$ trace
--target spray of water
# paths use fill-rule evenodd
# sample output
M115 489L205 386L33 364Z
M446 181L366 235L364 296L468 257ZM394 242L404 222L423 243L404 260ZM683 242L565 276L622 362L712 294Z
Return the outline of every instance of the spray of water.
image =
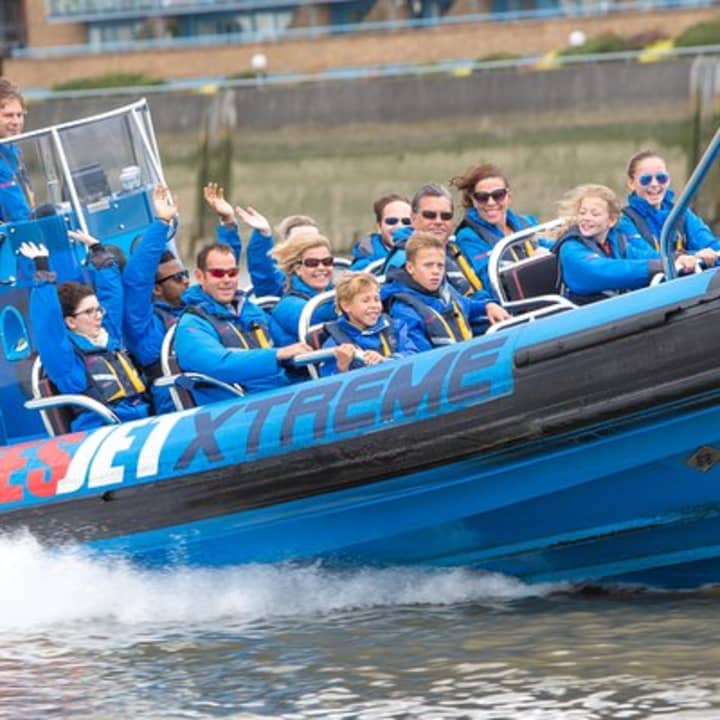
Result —
M160 622L183 623L211 622L224 617L251 621L288 616L320 614L362 608L421 604L442 605L480 601L505 601L548 593L549 586L530 586L508 577L465 569L363 568L341 571L328 569L319 564L301 567L285 565L246 565L222 569L180 568L153 570L137 567L125 560L95 557L78 548L67 548L51 551L43 547L29 534L0 538L0 629L37 629L60 623L104 620L130 625Z

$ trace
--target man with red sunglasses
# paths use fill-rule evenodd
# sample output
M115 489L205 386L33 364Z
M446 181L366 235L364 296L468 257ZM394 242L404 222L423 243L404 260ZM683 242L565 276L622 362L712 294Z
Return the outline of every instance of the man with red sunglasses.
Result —
M187 290L182 297L187 307L180 318L175 338L175 350L178 363L183 370L203 373L228 383L242 385L246 392L256 392L289 384L283 365L297 355L310 350L308 345L299 342L278 348L274 347L268 316L238 289L238 270L236 258L231 247L223 243L213 243L203 247L198 254L194 276L198 283ZM218 388L193 388L195 402L202 404L228 398L228 393Z

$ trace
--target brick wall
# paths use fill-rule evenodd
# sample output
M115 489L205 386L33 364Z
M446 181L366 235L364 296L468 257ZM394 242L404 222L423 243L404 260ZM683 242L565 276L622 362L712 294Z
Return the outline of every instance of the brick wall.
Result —
M316 72L331 68L391 63L430 62L449 59L476 58L499 52L522 54L538 54L565 47L570 31L580 29L589 37L612 31L626 36L650 30L659 30L673 36L697 22L717 18L717 10L708 8L647 13L639 12L600 17L502 23L474 23L455 26L297 40L282 41L260 45L226 46L198 49L158 50L142 52L41 59L8 58L3 65L4 74L22 87L48 87L63 80L121 72L138 72L160 78L176 78L225 75L246 71L250 68L250 59L255 52L263 52L269 59L269 72Z
M44 0L25 0L25 7L27 22L27 44L31 47L44 47L56 45L66 45L83 44L86 40L84 25L76 23L47 23Z

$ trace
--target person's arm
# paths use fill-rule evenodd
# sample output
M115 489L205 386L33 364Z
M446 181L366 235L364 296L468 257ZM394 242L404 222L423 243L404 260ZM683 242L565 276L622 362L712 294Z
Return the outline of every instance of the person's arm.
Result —
M412 344L416 348L417 352L421 352L431 350L433 346L426 333L425 323L422 319L412 308L401 301L395 301L391 306L389 313L392 319L398 323L405 325L407 338Z
M272 375L278 372L279 367L278 348L244 350L225 347L212 326L201 318L186 313L179 321L175 337L175 351L179 365L185 371L193 371L203 373L229 383L243 383Z
M84 243L87 248L86 262L99 303L105 309L106 313L103 319L103 325L117 341L122 342L123 335L124 289L119 269L115 257L94 237L82 231L68 231L68 235L75 240Z
M0 222L9 222L29 219L31 210L26 192L18 173L21 160L18 148L16 156L13 151L14 145L0 146Z
M393 327L396 335L397 347L392 356L394 358L403 358L417 353L418 349L410 337L406 323L397 319L392 319Z
M281 272L274 258L270 255L273 245L272 232L268 220L255 209L249 206L245 208L237 206L234 211L235 215L252 229L247 250L247 267L255 296L272 295L282 295L285 283L285 274Z
M21 243L20 250L22 255L34 261L36 271L33 280L29 309L34 341L46 374L62 393L84 393L87 389L87 375L85 365L76 352L69 338L69 332L65 324L57 292L55 273L50 271L47 247L32 243Z
M232 206L224 195L224 188L213 182L209 182L203 189L203 195L208 209L218 216L218 224L216 228L216 240L229 245L233 250L236 262L240 261L242 246L236 217Z
M707 267L711 267L715 265L717 261L717 253L720 252L720 241L714 235L709 227L700 217L690 210L686 211L686 218L685 225L687 233L687 250L701 258Z
M584 295L607 291L633 290L646 286L653 275L662 269L661 261L643 258L635 259L623 259L609 258L591 251L579 242L568 240L561 246L559 259L564 283L571 291Z

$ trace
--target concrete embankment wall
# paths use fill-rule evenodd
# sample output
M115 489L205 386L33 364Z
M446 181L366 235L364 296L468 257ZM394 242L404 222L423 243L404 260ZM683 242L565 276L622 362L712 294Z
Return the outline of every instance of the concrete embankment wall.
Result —
M623 62L573 66L547 71L513 70L479 71L465 77L440 74L347 81L329 81L288 86L242 87L233 89L238 129L266 130L299 125L332 126L356 123L411 122L461 116L493 118L507 114L527 113L529 124L534 113L561 112L615 111L621 124L628 109L669 105L680 106L688 102L691 59L646 64ZM157 133L192 131L202 127L213 98L205 94L172 93L151 95L150 103ZM32 105L29 127L40 127L107 110L136 98L112 96L88 99L52 100Z

